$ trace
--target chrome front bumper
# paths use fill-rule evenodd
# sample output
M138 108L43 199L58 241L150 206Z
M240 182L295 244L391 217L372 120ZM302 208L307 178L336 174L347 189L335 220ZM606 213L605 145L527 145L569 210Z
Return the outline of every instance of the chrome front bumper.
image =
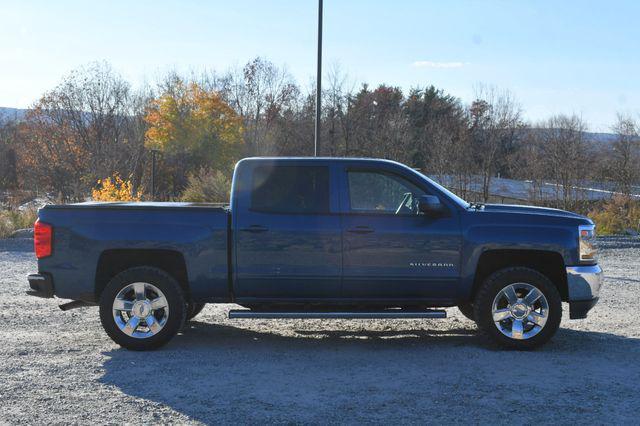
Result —
M597 265L593 265L589 266L571 266L566 268L568 288L568 301L590 300L599 297L599 291L604 279L602 269Z
M588 312L598 301L600 290L604 280L603 272L599 265L591 265L589 266L571 266L566 268L568 289L568 301L570 305L570 319L576 319L585 318Z

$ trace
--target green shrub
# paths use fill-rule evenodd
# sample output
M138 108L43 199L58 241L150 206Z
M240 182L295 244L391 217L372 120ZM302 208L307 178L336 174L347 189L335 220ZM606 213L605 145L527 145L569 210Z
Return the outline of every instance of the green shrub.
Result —
M214 171L206 169L202 169L196 173L189 176L187 186L181 197L182 201L195 202L218 202L229 203L231 181L225 174L219 171Z
M598 234L603 235L623 234L627 228L640 232L640 202L624 196L616 196L590 212L588 216L595 222Z
M26 210L22 211L16 210L5 210L0 212L0 238L8 238L15 230L26 228L31 228L37 218L37 212L34 210Z

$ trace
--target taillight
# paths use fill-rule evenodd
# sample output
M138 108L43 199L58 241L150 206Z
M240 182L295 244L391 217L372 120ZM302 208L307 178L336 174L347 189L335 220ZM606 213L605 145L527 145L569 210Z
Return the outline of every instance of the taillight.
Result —
M34 225L34 246L36 257L40 259L51 255L52 251L52 245L53 229L51 225L46 223L40 222L39 218Z

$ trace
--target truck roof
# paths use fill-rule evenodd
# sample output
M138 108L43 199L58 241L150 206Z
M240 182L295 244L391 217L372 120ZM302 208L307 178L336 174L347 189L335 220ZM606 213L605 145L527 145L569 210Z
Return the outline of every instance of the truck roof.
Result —
M241 160L239 162L250 161L302 161L320 161L343 162L382 162L402 165L402 164L392 160L376 158L358 157L310 157L300 156L298 157L248 157Z

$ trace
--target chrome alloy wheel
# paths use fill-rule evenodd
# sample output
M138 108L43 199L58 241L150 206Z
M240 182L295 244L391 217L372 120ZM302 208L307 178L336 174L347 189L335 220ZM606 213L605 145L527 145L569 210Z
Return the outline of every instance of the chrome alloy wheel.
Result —
M547 321L549 314L549 306L546 298L542 292L534 286L526 283L514 283L506 286L495 296L492 306L492 312L493 320L495 325L501 333L510 338L518 340L525 340L531 338L539 333L544 327Z
M137 282L125 286L117 295L113 302L113 316L116 323L120 330L127 335L136 338L144 339L155 335L161 331L166 323L169 316L169 308L167 300L163 293L156 287L149 283Z

